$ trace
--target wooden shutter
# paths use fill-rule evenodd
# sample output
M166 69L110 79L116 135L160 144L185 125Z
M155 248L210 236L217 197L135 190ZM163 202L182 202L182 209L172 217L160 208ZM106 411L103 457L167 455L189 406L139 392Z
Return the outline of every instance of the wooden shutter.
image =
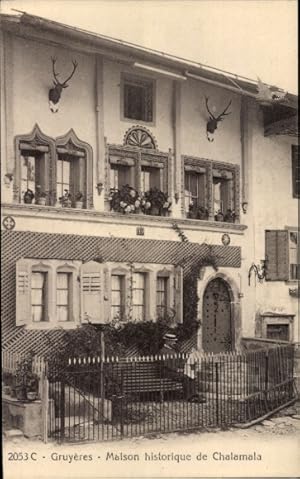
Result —
M101 324L105 322L104 303L104 268L103 264L93 261L82 264L81 271L81 318L82 322L88 322Z
M16 264L16 325L19 326L29 324L31 321L31 290L30 283L31 261L26 259L21 258Z
M267 281L284 281L289 279L289 265L288 242L288 230L265 230L265 251L267 263L266 278Z
M183 321L183 268L180 266L176 266L175 269L175 292L174 290L175 296L175 306L177 323L182 323Z
M292 171L293 191L293 197L296 198L300 198L300 167L299 154L299 150L298 146L294 145L292 147Z

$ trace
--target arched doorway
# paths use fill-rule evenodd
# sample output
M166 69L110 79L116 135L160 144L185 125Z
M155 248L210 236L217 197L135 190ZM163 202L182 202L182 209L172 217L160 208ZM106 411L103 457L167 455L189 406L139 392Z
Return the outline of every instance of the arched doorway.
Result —
M203 301L203 309L202 342L203 350L206 352L218 353L232 350L234 346L233 341L232 308L231 307L231 292L230 287L226 281L221 278L215 278L209 282L204 292Z

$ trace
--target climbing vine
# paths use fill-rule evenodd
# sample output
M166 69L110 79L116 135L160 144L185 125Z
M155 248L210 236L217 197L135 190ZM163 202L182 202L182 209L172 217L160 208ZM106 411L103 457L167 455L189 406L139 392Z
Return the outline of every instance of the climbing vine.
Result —
M197 291L197 285L201 275L201 271L203 267L208 266L212 266L216 272L218 268L217 261L217 256L213 253L213 249L211 245L207 245L207 252L204 256L193 262L184 280L183 291L183 312L184 322L188 325L193 329L195 324L197 321L198 303L199 299Z
M189 241L187 237L183 231L179 226L176 222L172 223L172 227L174 230L178 235L182 242L187 242Z

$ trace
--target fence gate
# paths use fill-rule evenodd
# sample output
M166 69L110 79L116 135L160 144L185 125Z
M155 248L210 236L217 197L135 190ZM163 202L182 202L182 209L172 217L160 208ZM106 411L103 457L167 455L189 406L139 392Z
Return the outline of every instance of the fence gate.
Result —
M48 372L49 384L49 396L54 407L49 408L49 435L60 441L100 441L118 439L148 434L215 427L225 427L239 423L245 423L261 417L279 407L290 403L295 397L293 374L293 345L272 348L268 350L243 353L209 354L180 354L171 357L161 356L118 359L114 358L101 359L100 357L74 358L63 368L50 367Z

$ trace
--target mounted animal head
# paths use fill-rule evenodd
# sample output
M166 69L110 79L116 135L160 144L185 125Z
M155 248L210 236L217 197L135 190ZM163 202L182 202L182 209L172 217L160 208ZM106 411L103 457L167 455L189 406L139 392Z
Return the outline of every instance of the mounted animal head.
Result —
M55 69L56 58L52 57L51 57L54 80L53 79L54 86L49 91L49 102L50 110L54 113L58 112L60 97L61 99L61 94L63 89L69 87L68 82L70 81L74 74L78 65L77 61L72 61L73 65L73 70L71 74L65 81L61 83L58 79L59 73L56 72Z
M207 123L207 129L206 127L207 135L207 139L211 142L215 140L208 135L213 134L217 128L219 122L222 121L224 116L231 114L231 112L227 112L227 111L231 104L231 100L221 114L216 117L214 115L210 110L208 104L209 97L205 97L206 107L207 110L209 114L210 119Z

